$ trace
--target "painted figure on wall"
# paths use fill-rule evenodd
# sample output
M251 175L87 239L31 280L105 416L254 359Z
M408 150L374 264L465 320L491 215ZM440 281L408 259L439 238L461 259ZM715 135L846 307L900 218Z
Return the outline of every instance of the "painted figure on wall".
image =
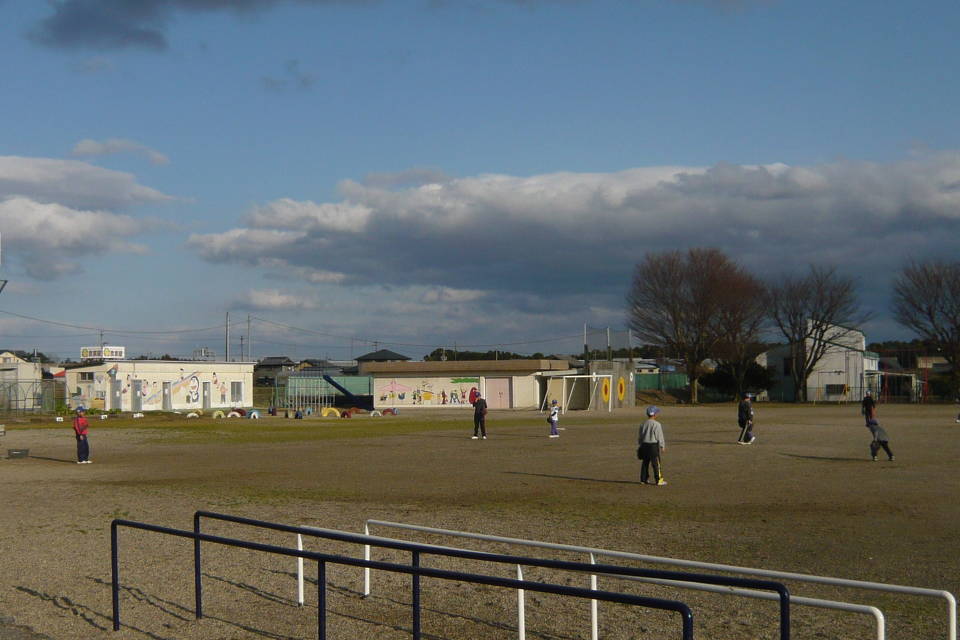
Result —
M200 394L200 382L198 377L194 374L189 380L187 392L186 402L191 403L199 402Z

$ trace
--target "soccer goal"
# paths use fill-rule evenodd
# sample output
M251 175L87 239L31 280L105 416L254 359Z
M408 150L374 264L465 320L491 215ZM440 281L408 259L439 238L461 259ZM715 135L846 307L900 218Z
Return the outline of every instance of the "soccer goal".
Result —
M612 388L613 380L613 374L580 374L560 376L562 383L562 395L561 412L565 414L567 409L571 406L575 391L581 389L578 385L587 385L587 396L588 400L586 410L594 409L599 402L601 409L604 403L608 412L612 412L613 398ZM541 404L541 411L546 409L548 394L545 394Z

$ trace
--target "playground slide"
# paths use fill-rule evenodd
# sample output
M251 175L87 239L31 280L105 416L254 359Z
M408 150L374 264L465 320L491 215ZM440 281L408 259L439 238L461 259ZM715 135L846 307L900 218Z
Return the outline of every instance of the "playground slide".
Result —
M323 375L323 379L325 380L342 394L343 394L349 404L369 411L374 409L372 396L357 396L353 394L344 387L338 383L330 375Z

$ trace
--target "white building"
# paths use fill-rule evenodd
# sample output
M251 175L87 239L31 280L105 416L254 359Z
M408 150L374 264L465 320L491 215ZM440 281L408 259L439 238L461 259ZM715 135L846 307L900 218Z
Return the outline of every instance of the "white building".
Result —
M253 362L169 361L147 360L111 360L65 370L67 393L71 407L83 406L96 409L125 411L178 410L248 407L253 406Z
M826 346L823 357L819 360L806 382L806 396L808 401L859 401L867 389L877 393L879 376L879 354L866 350L865 334L859 330L840 327L835 327L827 332ZM770 400L794 401L796 397L792 376L793 365L789 345L777 345L758 358L759 363L765 358L767 367L774 372L778 382L769 391ZM818 346L815 340L807 339L806 350L810 352Z
M41 364L37 362L30 362L19 357L13 351L1 351L0 356L0 408L7 410L33 410L41 408L43 404L43 369Z

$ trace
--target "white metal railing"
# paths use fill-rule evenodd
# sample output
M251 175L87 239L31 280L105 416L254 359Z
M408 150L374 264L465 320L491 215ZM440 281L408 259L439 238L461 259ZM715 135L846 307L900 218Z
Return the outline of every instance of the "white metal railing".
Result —
M948 591L813 575L662 557L641 554L491 535L457 531L423 526L370 519L365 522L364 529L367 536L371 526L377 526L449 536L580 553L590 554L593 563L596 556L620 558L652 563L751 575L802 582L910 595L945 599L947 604L947 640L957 640L957 599ZM791 603L830 608L872 615L877 622L878 640L884 640L884 616L878 609L869 606L790 596ZM766 597L771 594L744 589L736 589L689 583L688 587L751 597ZM597 628L596 605L593 600L592 611L592 639L597 640ZM364 569L364 596L369 594L370 576L369 569ZM656 579L634 577L630 579L652 582ZM365 546L365 559L369 559L369 546ZM595 575L591 580L591 588L596 589ZM678 586L681 581L663 581Z

